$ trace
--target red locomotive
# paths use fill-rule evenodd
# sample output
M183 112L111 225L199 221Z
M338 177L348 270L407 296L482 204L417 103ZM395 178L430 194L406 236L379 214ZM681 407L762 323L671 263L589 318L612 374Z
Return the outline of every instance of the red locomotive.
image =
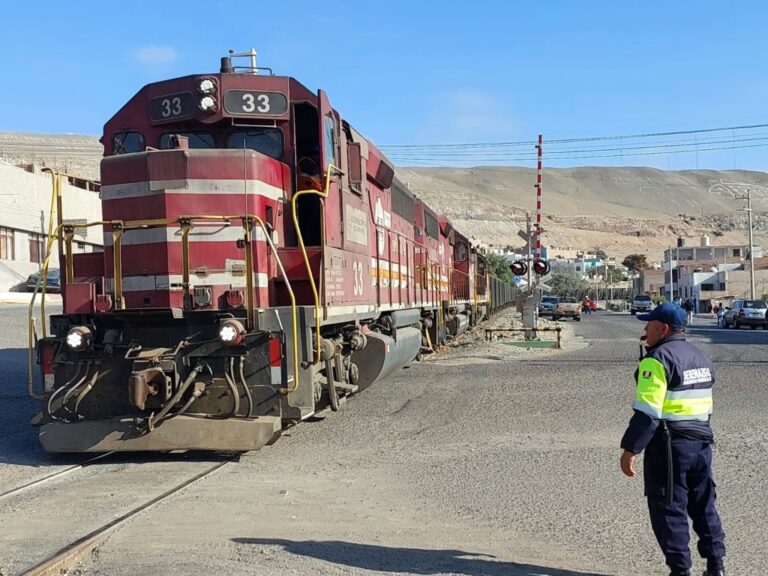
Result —
M61 257L66 276L62 284L64 312L50 318L50 336L38 340L38 357L45 379L44 403L36 420L44 449L56 452L193 449L246 451L258 448L275 439L283 427L307 418L411 362L422 352L459 333L511 299L512 289L489 275L485 258L443 217L413 195L395 176L393 164L334 110L323 90L313 93L293 78L273 75L253 66L234 68L231 56L222 58L220 73L188 76L146 85L104 125L105 156L101 164L105 252L73 255L69 247ZM66 246L71 246L72 231L65 226Z

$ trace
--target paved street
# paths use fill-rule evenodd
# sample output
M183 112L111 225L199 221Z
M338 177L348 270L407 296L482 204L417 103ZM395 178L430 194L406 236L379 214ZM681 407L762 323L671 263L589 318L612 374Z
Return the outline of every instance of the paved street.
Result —
M362 394L325 420L300 424L272 446L247 457L144 515L111 537L84 567L86 574L187 574L191 572L253 574L433 574L557 576L667 574L650 529L640 478L627 479L618 471L619 440L631 412L634 371L643 324L627 314L598 313L568 324L566 351L520 351L500 345L494 350L456 347L435 360L418 363ZM764 553L768 548L768 477L768 437L765 351L768 331L715 329L713 319L700 317L689 330L691 339L714 358L716 368L715 469L727 538L729 574L764 574ZM34 404L24 398L26 308L6 306L0 309L2 354L0 433L0 462L34 474L62 459L42 454L27 423ZM582 338L587 347L568 346ZM693 573L701 573L704 566L699 560Z

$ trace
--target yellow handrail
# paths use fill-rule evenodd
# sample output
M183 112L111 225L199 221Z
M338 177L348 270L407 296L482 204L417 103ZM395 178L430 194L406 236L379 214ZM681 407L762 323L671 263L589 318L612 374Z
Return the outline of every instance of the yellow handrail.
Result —
M183 227L186 222L192 227L195 221L225 221L229 224L236 219L243 220L245 235L251 229L246 227L250 221L258 222L264 233L265 238L276 259L291 299L294 367L294 385L280 392L284 394L291 393L299 387L299 373L298 324L296 299L286 272L264 221L255 214L227 216L209 215L185 216L174 219L160 219L128 221L101 221L84 224L83 227L106 225L118 228L112 234L119 237L113 238L113 260L115 264L115 277L116 307L120 306L116 299L122 300L120 256L120 238L124 230L156 227L171 224L178 224ZM33 358L35 334L34 329L34 304L40 283L40 279L31 300L29 310L29 326L28 391L31 398L40 399L46 396L34 393L33 376ZM44 302L45 292L45 283L53 242L58 239L62 229L71 225L58 225L55 231L49 235L42 275L42 297ZM71 241L68 246L66 263L68 269L73 265L70 257ZM67 278L73 277L73 270L67 270ZM45 336L45 319L43 315L43 336ZM249 319L254 311L248 310ZM249 303L254 299L250 294Z
M470 275L462 271L455 268L449 268L449 284L450 290L449 299L454 304L459 300L469 300L471 296L469 292L471 283Z
M320 191L312 189L306 189L298 191L292 196L292 216L300 247L304 260L315 304L315 319L316 343L312 364L320 362L321 344L320 328L321 326L319 297L305 245L299 224L297 210L297 201L301 196L308 195L314 195L320 197L322 208L320 217L321 235L321 250L325 245L325 229L324 222L325 211L324 200L328 197L330 190L330 183L332 171L342 172L339 168L334 165L329 163L326 173L326 178L324 190ZM322 265L320 271L322 274Z
M35 399L41 399L46 396L34 393L33 370L33 355L35 347L34 312L34 306L38 290L41 294L41 323L43 338L47 335L46 321L44 313L45 289L47 282L47 277L52 244L58 237L61 228L60 224L56 229L54 234L49 235L48 243L45 257L42 268L38 275L38 281L33 292L30 302L28 314L28 345L29 349L28 360L28 394Z

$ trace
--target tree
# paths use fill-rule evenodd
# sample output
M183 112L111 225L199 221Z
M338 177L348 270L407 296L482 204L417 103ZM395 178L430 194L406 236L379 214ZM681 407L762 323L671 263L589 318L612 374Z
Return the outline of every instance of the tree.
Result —
M508 262L505 257L495 253L488 253L486 256L488 260L491 274L503 281L511 284L514 280L514 276L511 272Z
M636 272L640 272L648 267L647 263L647 259L645 254L630 254L622 261L622 265L626 267L631 271Z
M551 287L553 292L560 295L565 295L574 293L587 288L587 284L581 279L579 275L573 272L567 272L563 273L556 273L546 280L546 283Z
M604 261L606 261L608 258L607 254L601 249L596 249L595 251L595 255L597 259Z
M626 279L623 271L616 268L608 268L606 275L606 281L609 283L617 283L622 281Z

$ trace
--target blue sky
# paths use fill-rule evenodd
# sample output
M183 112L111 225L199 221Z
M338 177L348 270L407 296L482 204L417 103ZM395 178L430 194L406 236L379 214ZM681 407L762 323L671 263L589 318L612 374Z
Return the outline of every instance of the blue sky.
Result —
M282 75L292 75L312 89L323 88L342 115L392 156L398 165L535 165L531 147L458 147L449 151L431 145L533 141L540 132L545 138L544 166L596 165L768 170L768 128L585 143L547 145L548 140L697 130L708 128L768 124L768 35L765 31L768 7L764 2L675 1L548 1L478 0L469 3L425 0L260 2L253 0L118 3L85 1L73 2L47 1L4 4L0 30L4 48L0 54L4 88L0 118L0 130L99 135L104 122L145 83L187 74L213 72L227 49L259 51L259 63ZM585 150L587 146L608 151L555 156L546 152L570 149ZM390 148L390 145L430 145L421 149Z

